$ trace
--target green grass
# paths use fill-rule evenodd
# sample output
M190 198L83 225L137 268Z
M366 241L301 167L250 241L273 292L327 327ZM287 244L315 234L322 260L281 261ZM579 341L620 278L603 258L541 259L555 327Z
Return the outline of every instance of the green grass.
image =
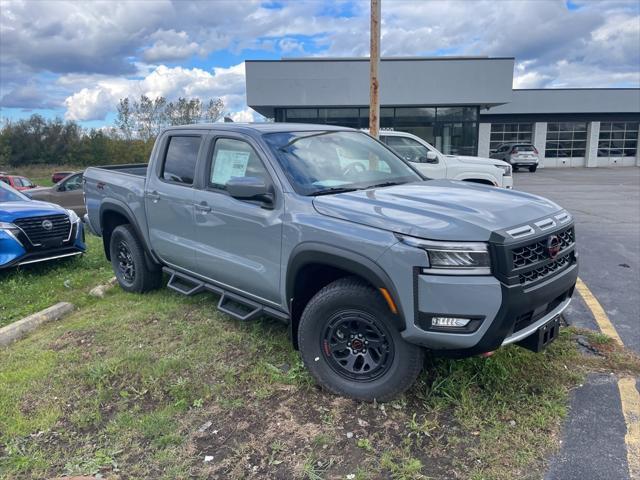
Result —
M106 260L103 253L101 239L87 234L87 253L81 257L58 261L45 262L15 269L0 271L0 327L50 306L61 301L71 302L78 306L82 306L94 300L88 293L91 288L106 281L113 276L110 264Z
M101 301L87 296L88 289L112 275L95 238L84 259L28 272L14 272L0 278L0 299L5 317L11 320L60 300L71 300L81 308L61 321L47 324L26 338L0 352L0 478L47 478L65 475L99 475L126 478L313 478L399 479L449 478L454 470L459 478L488 479L537 478L557 442L561 422L566 413L568 391L581 381L587 370L640 373L639 359L600 336L568 330L543 354L534 354L515 347L503 348L492 357L461 360L428 359L425 371L413 388L399 399L383 405L361 403L328 395L316 388L289 341L286 326L268 320L243 324L217 312L212 294L186 298L165 289L145 295L132 295L114 287ZM587 336L603 354L587 358L577 351L574 335Z

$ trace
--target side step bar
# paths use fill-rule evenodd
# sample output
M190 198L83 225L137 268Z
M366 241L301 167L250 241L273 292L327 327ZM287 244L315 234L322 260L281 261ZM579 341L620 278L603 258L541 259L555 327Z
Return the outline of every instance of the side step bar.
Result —
M204 283L194 279L182 275L174 271L168 272L171 276L169 281L167 287L184 295L189 296L202 292L204 289Z
M240 321L248 321L256 319L263 315L266 315L288 323L289 318L287 314L278 310L264 306L259 303L236 294L232 293L212 284L206 283L200 280L167 267L163 267L163 271L171 276L170 277L167 287L184 295L191 296L206 291L212 292L220 296L217 308L222 312Z

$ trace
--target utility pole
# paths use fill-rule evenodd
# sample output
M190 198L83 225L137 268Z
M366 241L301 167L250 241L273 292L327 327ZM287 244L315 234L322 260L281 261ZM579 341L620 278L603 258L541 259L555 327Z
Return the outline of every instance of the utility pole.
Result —
M380 118L379 89L378 74L380 59L380 34L381 12L381 0L371 0L370 42L370 102L369 125L369 134L377 139L379 134Z

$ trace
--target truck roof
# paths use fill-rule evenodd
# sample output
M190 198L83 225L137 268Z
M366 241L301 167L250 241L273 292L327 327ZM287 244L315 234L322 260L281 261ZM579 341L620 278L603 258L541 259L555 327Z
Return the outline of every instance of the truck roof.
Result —
M357 131L357 130L346 127L322 124L267 122L243 123L230 122L228 123L216 123L196 124L168 127L163 131L186 130L225 130L238 132L269 133L300 131L336 130Z

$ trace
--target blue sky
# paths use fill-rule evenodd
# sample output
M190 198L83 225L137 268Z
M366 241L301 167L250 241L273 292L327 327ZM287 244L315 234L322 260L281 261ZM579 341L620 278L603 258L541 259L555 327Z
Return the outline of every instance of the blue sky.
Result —
M369 1L292 1L226 0L192 2L164 0L96 1L0 0L0 117L14 119L37 113L50 118L56 116L80 122L84 127L99 127L112 124L118 99L145 93L149 96L223 98L228 112L237 120L258 119L245 102L244 60L308 56L366 56L368 52ZM382 0L382 54L388 56L437 55L515 56L514 88L567 87L640 87L640 3L636 0L499 0Z

